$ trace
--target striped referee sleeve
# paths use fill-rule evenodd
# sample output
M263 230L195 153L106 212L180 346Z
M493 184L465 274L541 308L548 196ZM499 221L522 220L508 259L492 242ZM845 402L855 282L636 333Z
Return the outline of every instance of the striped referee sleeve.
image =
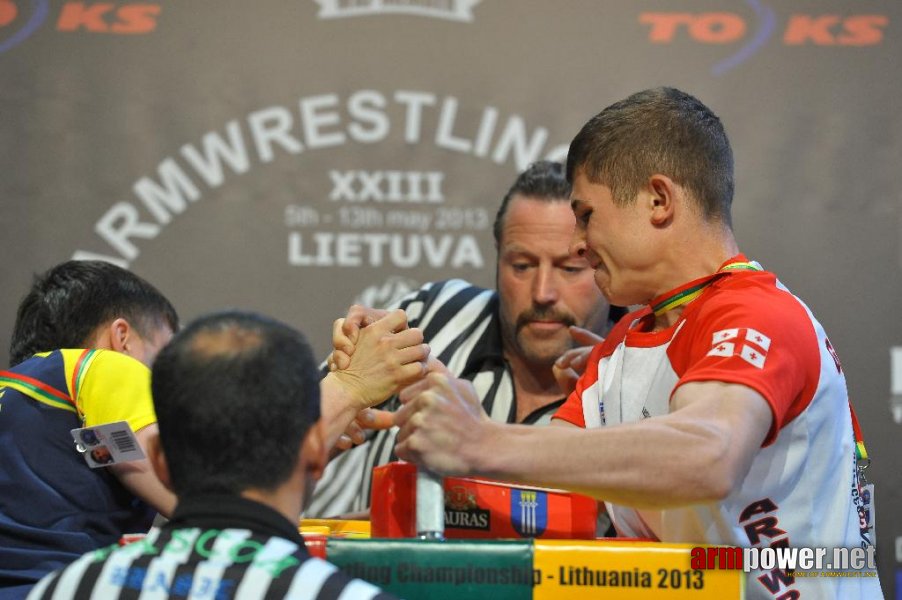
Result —
M456 375L462 376L473 358L485 351L482 342L490 326L494 328L497 311L497 297L494 291L474 286L463 280L449 280L443 282L429 283L402 299L394 308L403 308L407 313L409 326L423 329L425 342L429 344L432 352ZM330 463L316 487L312 500L304 514L309 517L327 517L365 510L369 507L372 469L397 459L394 450L398 428L393 428L372 433L364 444L345 452ZM509 378L502 362L490 368L488 378L482 376L477 387L487 411L494 420L507 421L513 417L513 387L509 381L506 386L502 380ZM379 406L386 410L395 410L400 406L396 396Z
M285 596L286 600L379 600L395 598L374 585L359 579L352 579L340 572L335 566L317 558L309 558L297 571Z

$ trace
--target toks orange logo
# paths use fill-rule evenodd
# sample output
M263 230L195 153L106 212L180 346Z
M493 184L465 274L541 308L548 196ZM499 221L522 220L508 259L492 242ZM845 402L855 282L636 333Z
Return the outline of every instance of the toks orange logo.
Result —
M854 15L843 17L836 15L823 15L817 16L797 14L791 16L784 31L783 40L786 45L851 45L862 46L879 44L883 38L883 29L888 23L887 15ZM639 18L641 23L650 25L649 40L656 43L671 43L680 29L684 29L693 40L701 43L718 44L739 41L746 33L746 21L735 13L703 13L695 15L688 13L642 13Z
M74 31L81 30L99 33L128 34L142 34L151 32L156 28L157 18L162 8L155 4L130 4L119 6L112 3L105 3L87 4L83 2L69 2L63 6L57 24L57 30L62 31Z
M743 62L759 51L770 38L782 32L782 44L789 46L813 45L820 46L871 46L879 44L883 41L885 29L889 23L889 17L883 14L825 15L791 14L784 24L778 25L774 10L759 0L744 0L753 11L756 18L748 18L732 12L713 12L697 13L675 12L644 12L639 15L639 23L648 26L648 41L658 44L669 44L681 38L704 44L729 44L741 41L745 42L735 54L719 62L713 69L714 74L719 75Z
M82 2L70 1L64 3L56 16L55 30L62 32L79 32L113 34L119 35L146 34L155 30L162 6L155 3L144 3ZM0 0L0 54L22 43L49 20L53 18L48 0Z

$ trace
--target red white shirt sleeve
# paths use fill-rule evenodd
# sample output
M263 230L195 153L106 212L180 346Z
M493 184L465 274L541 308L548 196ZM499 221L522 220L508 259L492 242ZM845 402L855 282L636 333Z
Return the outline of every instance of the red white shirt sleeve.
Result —
M673 391L686 382L717 381L744 385L758 392L769 403L773 416L773 422L764 445L772 443L780 429L806 408L816 391L820 365L820 355L817 335L807 311L791 294L768 286L744 285L727 293L718 294L702 304L687 326L688 331L678 334L668 350L670 360L680 378Z

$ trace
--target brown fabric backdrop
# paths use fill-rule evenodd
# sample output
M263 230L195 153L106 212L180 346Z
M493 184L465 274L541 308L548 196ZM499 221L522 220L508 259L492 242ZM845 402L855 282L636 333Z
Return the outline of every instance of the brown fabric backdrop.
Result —
M579 125L606 105L644 87L672 84L697 95L722 117L733 142L737 167L735 229L744 251L774 271L809 304L825 326L843 362L874 462L870 472L877 485L879 567L888 597L902 564L902 476L898 467L902 393L902 358L891 390L891 348L902 346L902 325L892 309L902 294L902 216L897 173L902 160L900 3L874 0L719 0L568 0L564 2L497 0L218 0L119 2L4 0L0 5L0 186L3 251L0 308L0 363L4 364L14 310L33 274L72 256L102 255L128 266L170 295L184 318L230 305L261 310L302 328L324 355L331 321L358 297L375 304L427 280L456 276L489 286L495 275L490 226L501 195L519 168L540 157L562 158Z

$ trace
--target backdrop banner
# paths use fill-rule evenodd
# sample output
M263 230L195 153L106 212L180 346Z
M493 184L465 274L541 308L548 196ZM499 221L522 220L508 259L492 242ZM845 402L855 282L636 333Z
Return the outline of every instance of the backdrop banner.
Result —
M151 281L172 299L184 320L216 308L239 307L264 312L303 329L321 356L328 352L331 324L354 301L378 306L427 281L458 276L488 287L494 284L495 256L491 227L499 201L519 170L538 158L565 159L568 143L585 121L609 104L643 88L668 84L695 94L721 117L733 143L736 165L735 229L741 247L806 301L824 325L840 358L873 460L868 476L877 485L879 570L888 597L902 570L902 473L898 440L902 425L902 321L891 312L902 295L902 194L897 175L902 161L902 3L885 0L569 0L565 2L508 0L146 0L140 1L0 0L0 194L3 243L0 307L0 364L5 365L15 308L36 273L69 258L102 258L127 267Z

